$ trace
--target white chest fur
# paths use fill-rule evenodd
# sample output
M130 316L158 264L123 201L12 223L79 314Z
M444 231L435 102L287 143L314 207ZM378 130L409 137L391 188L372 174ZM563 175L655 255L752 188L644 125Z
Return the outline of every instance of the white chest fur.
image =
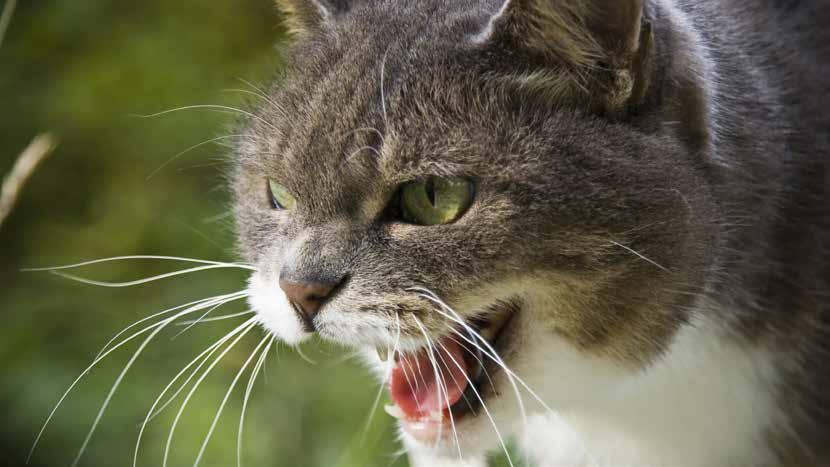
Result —
M560 357L549 360L547 369L524 365L531 371L523 374L547 374L546 382L539 381L542 397L554 404L559 416L536 415L530 419L525 442L526 448L540 467L569 466L686 466L763 465L769 463L769 454L763 439L766 428L781 422L770 390L774 377L769 356L762 351L742 349L719 338L715 329L702 321L681 330L663 359L645 372L626 377L621 384L619 371L600 363L587 361L561 344L539 342L535 345L549 345ZM581 360L581 371L574 367Z

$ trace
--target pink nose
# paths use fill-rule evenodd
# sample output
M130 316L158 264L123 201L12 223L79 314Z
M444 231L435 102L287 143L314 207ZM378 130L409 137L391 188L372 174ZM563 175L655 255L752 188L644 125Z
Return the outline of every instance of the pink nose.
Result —
M296 282L284 279L280 279L279 284L289 300L295 307L303 320L313 327L313 319L318 314L321 307L327 301L333 290L340 284L330 284L303 282Z

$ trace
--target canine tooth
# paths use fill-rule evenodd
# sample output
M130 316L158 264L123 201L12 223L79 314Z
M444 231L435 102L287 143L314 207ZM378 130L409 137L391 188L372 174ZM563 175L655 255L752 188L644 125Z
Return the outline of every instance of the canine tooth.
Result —
M442 411L433 411L428 414L428 418L433 421L442 421L443 419L443 415Z
M405 418L405 415L401 409L397 405L391 404L387 404L383 406L385 412L392 417L397 419L401 419Z
M389 351L388 348L383 347L383 348L379 347L375 350L377 350L377 354L379 358L382 362L386 362L388 359L388 355Z

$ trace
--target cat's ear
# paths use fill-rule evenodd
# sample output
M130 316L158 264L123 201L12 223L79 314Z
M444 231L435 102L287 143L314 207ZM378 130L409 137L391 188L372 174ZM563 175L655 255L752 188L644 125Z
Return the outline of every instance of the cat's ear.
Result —
M296 34L304 34L321 28L335 21L337 17L347 11L350 3L348 0L276 0L279 8L284 15L290 31Z
M559 87L558 92L583 91L592 94L592 100L601 99L603 106L616 110L637 104L643 99L649 84L652 65L653 45L651 24L643 19L644 0L506 0L500 10L492 17L484 30L476 37L476 41L490 43L513 50L519 49L542 63L575 80L572 84L550 80L550 85Z

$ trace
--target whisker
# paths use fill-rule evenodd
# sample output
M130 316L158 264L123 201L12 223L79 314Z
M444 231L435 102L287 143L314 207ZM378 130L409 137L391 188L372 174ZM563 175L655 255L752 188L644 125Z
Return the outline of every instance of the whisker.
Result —
M492 346L463 320L455 311L433 293L427 289L421 288L412 289L427 293L421 296L437 304L448 313L451 313L456 316L451 316L437 308L435 309L445 317L461 325L465 331L478 338L489 350L490 354L485 351L473 341L468 340L465 336L455 330L452 330L460 337L471 344L479 348L485 355L489 357L501 367L505 370L505 374L508 375L508 380L516 396L523 422L525 427L527 427L527 416L522 397L514 380L514 376L523 386L547 408L547 406L514 372L510 370Z
M169 278L202 271L217 269L235 268L238 266L226 265L212 265L202 266L180 270L140 279L131 281L121 282L113 282L93 280L79 276L58 271L48 271L52 274L84 284L112 288L122 288L145 284Z
M202 299L185 304L170 308L141 319L126 327L112 337L103 347L96 356L96 358L100 357L114 341L131 329L145 322L183 308L204 303L206 306L210 306L217 302L213 300L222 300L235 297L237 294L242 297L247 296L247 291L239 291L239 292Z
M272 335L261 354L250 376L245 392L240 417L237 438L237 467L241 467L241 449L245 415L249 399L258 375L263 367L269 352L269 348L274 342L276 337Z
M35 439L27 457L27 463L30 461L47 427L56 413L68 396L81 380L99 363L109 355L141 335L159 327L165 326L180 316L200 310L205 305L199 304L179 313L173 317L161 322L153 324L131 335L112 347L108 350L95 358L91 364L86 367L83 371L69 386L62 395L49 414Z
M442 361L444 368L451 368L440 352L436 352L437 357ZM433 344L437 347L448 353L447 347L439 342L432 340ZM450 377L452 378L453 382L457 387L461 387L459 383L455 376L450 372ZM462 394L462 397L469 406L470 402L465 394ZM450 408L448 405L448 409Z
M380 403L384 391L390 382L394 366L394 355L398 348L400 336L400 331L399 320L397 320L398 324L398 327L395 341L391 347L387 344L387 355L391 355L391 357L387 362L386 375L384 376L383 381L380 385L377 392L371 409L366 421L361 438L360 445L365 443L370 427ZM396 312L396 318L398 316Z
M416 359L415 361L418 374L417 376L420 376L420 380L425 383L426 385L425 380L420 364L420 360ZM415 380L416 384L416 392L418 389L418 379L416 376Z
M99 411L72 465L73 467L77 466L109 404L124 377L146 347L152 340L157 335L168 325L180 316L194 312L196 310L185 310L161 322L157 327L140 345L123 369L115 381Z
M326 365L326 367L333 366L338 366L343 364L349 361L361 356L363 352L359 350L355 350L351 351L347 351L341 356L333 360L329 360Z
M527 426L527 416L522 399L513 377L520 381L522 380L511 370L510 370L490 343L485 339L468 324L448 305L429 290L420 287L416 287L412 290L419 290L426 293L421 296L434 303L447 312L442 312L439 308L434 309L443 316L461 325L465 331L476 337L489 349L490 353L485 352L478 344L468 339L456 330L453 330L457 335L480 350L487 356L505 370L511 385L516 396L525 426ZM532 394L536 395L528 386L523 383L525 387ZM544 404L538 396L534 396L541 402ZM456 316L451 316L446 313L453 313L452 314Z
M157 255L130 255L126 256L121 256L105 258L81 262L73 264L57 266L36 268L25 268L20 270L23 272L45 272L75 269L92 265L110 262L128 260L161 260L187 262L200 264L233 266L244 269L256 271L256 268L248 264L223 262L181 257Z
M444 397L447 407L447 411L450 417L451 425L455 441L456 447L458 451L459 459L463 461L463 455L461 451L460 444L449 400L448 388L440 373L433 349L435 346L425 328L419 319L413 315L413 318L420 330L426 340L430 361L434 369L437 383L439 383L439 389L443 386L444 393ZM439 356L440 358L440 352L438 352Z
M146 177L145 181L149 181L159 172L179 158L190 152L203 146L227 139L234 138L242 138L246 135L224 135L226 136L221 136L207 140L189 147L171 157L155 169Z
M303 360L313 366L317 366L318 362L312 359L305 354L299 344L293 348L296 352L301 358Z
M476 361L484 373L491 387L495 385L481 358L477 354L481 351L478 348L479 352L475 352L466 345L466 343L460 341L454 336L451 334L446 337L448 338L466 350Z
M278 129L269 122L258 116L250 112L233 107L221 105L189 105L147 115L137 115L141 118L154 118L182 111L203 109L210 110L226 111L240 114L258 121L272 129Z
M364 444L373 420L379 406L383 393L386 388L387 383L391 375L391 363L383 382L380 384L373 401L373 403L363 429L360 444Z
M255 348L250 355L245 361L233 379L220 404L216 414L205 437L193 466L196 467L198 466L204 454L206 448L211 438L219 419L232 392L247 367L254 359L259 351L273 336L266 335Z
M245 322L246 327L220 354L209 366L196 381L193 386L184 399L180 408L175 417L169 433L165 447L163 461L163 467L166 467L169 456L170 449L175 431L179 421L191 398L202 382L208 375L211 371L234 346L258 323L256 317Z
M266 100L269 103L279 108L279 106L274 100L269 97L267 91L261 87L257 86L249 81L242 78L237 78L239 81L255 90L259 96Z
M643 260L666 272L670 272L669 269L659 264L655 261L651 259L631 248L625 245L615 241L611 240L610 243L624 249L629 252L633 254Z
M209 224L216 223L233 216L234 214L233 210L230 210L207 218L202 221L203 224Z
M182 326L188 325L220 321L227 320L248 315L255 313L256 312L251 310L241 312L214 317L197 320L182 321L181 323L176 324Z
M345 162L350 162L353 158L359 154L364 151L370 151L374 153L376 157L380 158L380 152L379 154L378 150L373 147L369 146L364 146L359 148L346 157Z
M407 367L409 366L411 371L412 370L411 366L404 361L404 356L402 352L398 349L398 353L401 359L401 363L400 367L402 371L407 384L410 388L413 386L412 382L407 371ZM419 412L422 411L420 404L417 398L415 398L416 405ZM413 370L413 378L415 381L416 392L418 387L418 383ZM398 328L400 332L400 325L399 316L400 315L396 314L396 318L398 321ZM394 361L394 353L392 357Z
M178 372L156 398L148 411L139 431L134 452L133 467L137 467L137 462L141 440L145 431L147 424L165 409L168 405L172 403L178 395L187 385L209 359L217 349L244 329L249 326L250 322L245 322L234 329L204 350L196 357ZM200 362L176 392L157 410L156 409L164 396L185 372L197 362Z
M279 107L277 103L261 92L253 91L246 89L233 88L229 89L223 89L223 92L236 92L245 94L252 95L274 106Z
M151 415L149 420L153 420L169 406L175 401L178 396L188 385L191 380L198 374L200 369L207 363L209 359L216 351L219 347L232 338L239 332L249 324L246 321L211 345L189 364L179 372L183 373L191 366L199 360L199 363L183 382L175 392L169 396L167 400L156 410ZM181 375L177 375L162 392L159 396L159 401L169 389Z
M463 368L448 351L447 355L453 363L463 373L465 378L476 396L481 403L484 411L491 423L498 437L508 461L509 465L513 467L513 463L505 442L494 421L483 399L476 388L474 384L467 375Z
M209 309L195 320L191 322L181 331L171 338L171 340L177 338L188 331L190 329L197 324L199 324L204 319L212 312L228 303L230 303L241 298L247 297L247 294L241 296L235 297L218 303ZM237 316L241 315L238 312L236 315ZM248 311L244 313L251 313Z

